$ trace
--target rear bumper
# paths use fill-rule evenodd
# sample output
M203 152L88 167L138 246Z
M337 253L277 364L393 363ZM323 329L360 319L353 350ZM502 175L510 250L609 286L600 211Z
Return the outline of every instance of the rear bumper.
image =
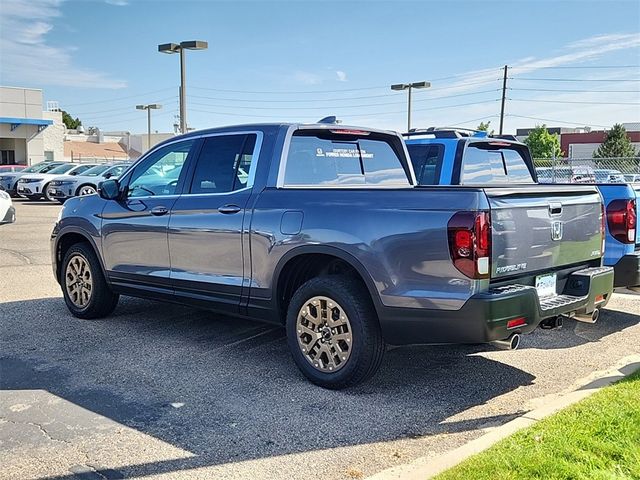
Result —
M380 316L381 327L386 342L393 345L420 344L481 343L505 339L514 333L528 333L534 330L542 320L560 315L591 313L595 308L604 306L608 301L613 290L614 271L612 267L595 267L573 272L569 277L561 294L540 300L534 287L522 285L514 285L497 288L472 296L461 309L453 311L395 308L384 307ZM525 319L526 325L508 329L507 322L520 317Z
M616 287L633 287L640 286L640 249L631 254L623 256L613 267L615 272L614 285Z

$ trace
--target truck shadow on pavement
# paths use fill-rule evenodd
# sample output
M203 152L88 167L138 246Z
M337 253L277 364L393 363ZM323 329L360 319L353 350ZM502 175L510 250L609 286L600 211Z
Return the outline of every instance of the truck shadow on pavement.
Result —
M469 430L510 421L516 414L443 423L447 418L533 382L534 376L520 369L473 354L479 347L409 347L389 350L378 375L367 384L345 391L328 391L306 382L289 357L283 329L178 306L125 298L110 319L83 322L70 316L61 298L2 303L0 364L1 390L45 390L74 404L190 452L195 456L180 459L133 464L113 470L96 468L98 473L109 479L149 475L322 449ZM610 327L615 330L640 321L639 316L627 315ZM64 441L73 441L73 435L90 428L66 429ZM55 478L80 478L73 473ZM66 425L74 419L66 416Z

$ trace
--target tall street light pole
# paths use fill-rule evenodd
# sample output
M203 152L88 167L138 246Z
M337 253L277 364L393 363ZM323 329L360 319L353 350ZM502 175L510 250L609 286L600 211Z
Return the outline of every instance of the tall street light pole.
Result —
M180 59L180 133L187 133L186 104L186 71L184 50L203 50L208 48L208 42L195 40L193 41L184 41L178 44L172 43L158 45L158 50L159 52L168 54L179 53Z
M148 104L146 105L136 105L136 109L141 110L147 110L147 137L148 141L147 150L151 149L151 109L159 109L163 106L159 104Z
M411 131L411 111L412 93L412 89L416 88L417 89L429 88L431 86L430 82L424 81L419 82L415 82L407 84L397 84L391 85L391 89L395 91L399 91L408 90L408 100L407 123L407 132Z

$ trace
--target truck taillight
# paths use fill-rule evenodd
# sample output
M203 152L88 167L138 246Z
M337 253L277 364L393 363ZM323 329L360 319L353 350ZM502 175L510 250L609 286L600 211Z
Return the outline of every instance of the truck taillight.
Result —
M631 244L635 243L637 222L636 209L636 204L635 200L613 200L608 205L606 211L607 221L610 234L619 241L626 244Z
M474 212L462 211L453 215L448 223L448 235L451 258L456 268L462 273L468 277L476 279L488 278L490 273L491 227L489 212Z
M602 203L600 204L601 208L600 222L601 242L601 256L604 256L605 251L606 235L605 216L606 216L604 204Z

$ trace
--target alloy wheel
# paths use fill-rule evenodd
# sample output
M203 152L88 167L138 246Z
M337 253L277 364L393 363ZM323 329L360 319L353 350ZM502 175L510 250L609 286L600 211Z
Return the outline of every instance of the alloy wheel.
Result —
M65 279L66 290L69 298L74 305L79 308L83 308L87 306L91 299L93 287L93 282L90 265L84 256L78 254L72 256L67 263Z
M351 354L353 341L351 325L347 315L342 307L334 300L325 296L315 296L304 303L299 311L296 322L296 334L299 347L306 360L317 370L326 373L332 373L338 371L346 365Z

